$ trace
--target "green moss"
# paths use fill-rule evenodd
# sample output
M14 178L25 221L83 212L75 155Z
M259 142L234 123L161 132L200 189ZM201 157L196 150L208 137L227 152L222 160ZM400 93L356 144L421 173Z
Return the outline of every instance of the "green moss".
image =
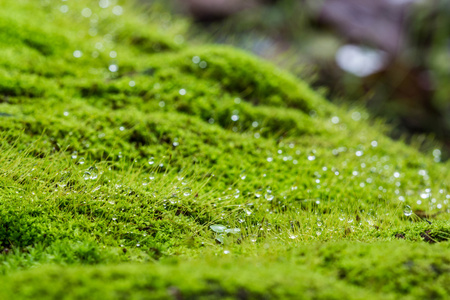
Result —
M39 297L51 299L61 298L76 299L83 297L113 299L120 297L136 299L156 299L177 297L201 299L264 299L269 298L296 299L300 296L306 299L347 299L375 298L394 299L445 298L449 291L449 281L450 259L442 256L442 252L448 251L448 244L429 246L422 244L408 245L408 253L404 252L405 242L366 244L342 242L304 246L275 253L269 250L257 251L259 258L244 258L234 254L216 253L215 257L207 255L200 259L186 261L168 260L161 263L123 265L75 268L71 267L43 267L30 271L17 273L10 276L2 284L2 295L14 295L18 299ZM39 289L34 288L38 280L43 283ZM69 251L76 252L82 246Z
M7 297L13 295L18 299L25 299L39 297L50 299L62 298L71 299L92 298L115 299L119 298L136 299L171 299L175 298L192 299L238 299L297 298L300 294L303 299L341 299L342 297L350 299L371 298L375 297L360 289L343 284L303 269L293 269L280 264L273 264L266 268L262 268L250 263L243 271L239 268L228 263L213 263L208 269L193 263L181 265L134 265L110 267L83 268L46 268L41 270L41 282L52 282L51 286L44 283L39 290L27 288L36 285L36 275L31 272L22 273L19 277L11 277L7 290L3 289L1 293Z
M188 22L175 20L156 6L144 14L137 14L135 6L124 6L124 15L112 14L112 7L100 8L97 2L79 1L75 3L7 1L7 9L1 12L0 31L0 203L1 297L44 299L77 298L182 298L227 299L305 298L310 299L350 298L444 298L448 292L449 180L448 164L439 163L412 147L385 137L386 128L357 107L347 110L331 105L299 79L242 51L220 46L193 45L196 41L186 41ZM213 232L210 225L225 225L230 232ZM91 17L80 14L89 7ZM66 13L61 12L61 5L69 5Z

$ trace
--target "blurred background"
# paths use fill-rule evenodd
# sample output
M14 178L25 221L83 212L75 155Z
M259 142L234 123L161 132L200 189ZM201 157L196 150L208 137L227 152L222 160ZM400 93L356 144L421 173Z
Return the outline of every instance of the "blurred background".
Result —
M194 25L191 34L206 34L207 42L228 44L248 50L287 69L308 82L330 100L350 105L365 106L372 115L383 118L391 125L393 137L409 140L412 136L430 136L443 144L442 150L434 151L436 160L448 159L450 151L450 0L214 0L167 0L160 3L173 12L194 19Z

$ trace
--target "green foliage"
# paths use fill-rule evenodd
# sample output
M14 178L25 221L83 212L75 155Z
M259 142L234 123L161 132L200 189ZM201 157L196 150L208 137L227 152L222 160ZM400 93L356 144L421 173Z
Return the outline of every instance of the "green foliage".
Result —
M66 299L229 298L257 299L274 298L338 299L347 298L443 298L448 291L449 179L448 164L435 163L432 158L401 142L395 142L383 135L384 128L359 108L345 110L328 103L306 85L289 74L240 51L225 47L201 46L192 47L181 42L188 23L173 20L159 10L135 17L136 8L125 6L123 16L112 13L114 7L100 8L97 2L81 1L75 3L8 1L7 12L14 26L0 33L0 126L0 270L2 274L0 298ZM37 24L39 17L51 20L41 29ZM30 11L35 12L36 18L29 18Z

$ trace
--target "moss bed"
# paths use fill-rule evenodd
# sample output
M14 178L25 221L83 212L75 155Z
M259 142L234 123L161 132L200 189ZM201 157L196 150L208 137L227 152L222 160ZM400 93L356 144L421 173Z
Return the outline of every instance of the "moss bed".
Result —
M189 34L189 22L175 18L156 5L146 8L114 1L43 1L3 0L0 21L0 299L447 299L450 292L449 163L439 163L439 151L420 153L416 147L386 137L387 128L358 107L336 107L290 74L245 52L219 45L206 45Z

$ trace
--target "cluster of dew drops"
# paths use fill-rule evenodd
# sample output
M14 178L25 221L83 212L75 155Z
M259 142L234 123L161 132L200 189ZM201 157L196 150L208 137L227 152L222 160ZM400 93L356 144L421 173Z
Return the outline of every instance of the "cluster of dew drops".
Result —
M96 42L91 55L95 58L99 56L100 52L109 51L108 55L111 60L107 70L113 74L119 72L118 55L116 50L111 48L113 38L112 34L106 34L101 41ZM429 200L429 209L442 209L446 207L449 213L448 204L450 196L444 189L440 189L438 194L445 199L441 202L438 201L432 192L431 188L427 188L423 191L419 192L419 198L416 202L417 206L424 204L425 200ZM95 13L96 9L88 7L85 7L78 13L84 18L88 20L90 24L88 34L95 38L98 34L98 26L100 19L99 13ZM277 155L271 155L266 158L267 163L273 163L278 159L284 162L290 162L295 165L299 163L299 157L303 153L299 150L294 151L296 156L284 154L282 149L277 151ZM106 11L115 16L121 16L124 12L123 7L119 5L117 0L101 0L97 2L99 8ZM329 171L338 176L342 176L338 168L322 166L321 170L314 173L316 188L320 188L322 183L321 177L321 173ZM263 198L268 201L274 200L275 196L270 188L263 191L260 189L254 193L255 198ZM83 178L86 180L96 180L98 176L98 171L95 167L91 167L85 170ZM70 9L70 0L62 0L58 8L62 14L68 14ZM192 59L192 63L203 69L207 68L208 63L195 55ZM400 195L400 190L396 189L395 192L398 196L399 201L404 202L406 197L413 198L415 193L408 191L407 195ZM316 151L312 148L304 157L309 161L315 161L317 157ZM230 117L231 123L236 123L240 121L239 111L235 109ZM339 147L332 150L332 155L340 155L341 153L350 151L347 147ZM404 205L403 214L408 217L413 215L413 210L410 205ZM433 151L433 158L435 162L441 162L441 152L438 148ZM374 182L373 178L369 177L359 184L361 189ZM83 57L84 53L78 49L73 50L73 57L77 59ZM318 218L316 234L320 235L323 229L322 221ZM192 190L186 187L182 189L181 194L186 197L191 196ZM358 158L362 158L365 154L363 149L356 149L354 155ZM353 112L352 117L353 121L358 121L362 118L362 114L358 112ZM339 117L335 116L330 119L332 124L342 126ZM423 177L426 182L429 177L426 170L420 170L419 175ZM392 173L392 181L402 176L398 170ZM226 199L230 197L238 198L241 194L237 189L234 194L229 196L223 197ZM354 178L360 176L362 170L355 170L351 173ZM184 40L182 36L175 36L175 42L181 44ZM185 96L188 92L184 87L178 90L181 96ZM252 121L252 127L256 129L261 126L259 121ZM252 211L248 207L243 210L245 215L250 216ZM373 141L369 144L374 148L378 146L378 141ZM380 186L379 191L386 193L386 187ZM136 84L132 79L129 83L130 87L134 87ZM255 132L253 137L258 138L261 136L259 132ZM84 158L79 158L78 164L84 164ZM239 105L241 98L235 98L234 102ZM366 162L361 162L361 169L366 168ZM369 168L373 173L377 173L376 167ZM211 117L208 122L213 125L215 120ZM154 157L149 160L150 165L154 165ZM73 160L77 158L77 154L75 151L72 155ZM401 184L398 180L394 186L399 188ZM174 141L173 146L175 147L179 145L179 141ZM381 167L389 171L388 164ZM246 176L244 173L239 179L245 180ZM233 126L233 131L237 131L239 127ZM153 180L155 175L151 175L148 179ZM64 116L68 116L70 112L64 112ZM289 148L294 148L293 144L289 144ZM309 114L314 117L314 111ZM175 192L180 192L178 186ZM346 218L340 217L341 222ZM346 222L353 222L352 218ZM162 108L164 103L159 103ZM123 126L119 130L124 131ZM143 183L144 186L149 183Z

